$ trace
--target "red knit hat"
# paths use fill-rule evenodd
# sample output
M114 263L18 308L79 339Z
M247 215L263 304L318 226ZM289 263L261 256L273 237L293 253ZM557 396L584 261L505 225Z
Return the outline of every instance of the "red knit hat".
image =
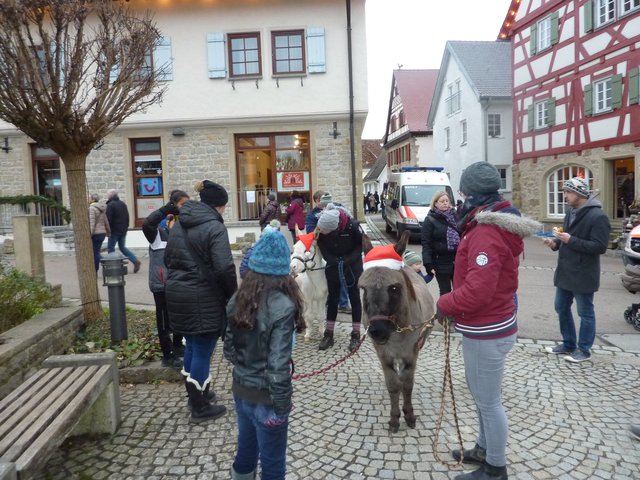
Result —
M315 232L310 232L312 233L298 235L297 240L302 242L303 243L305 247L305 251L310 251L313 242L315 237Z
M382 246L376 246L365 255L363 267L366 270L373 267L383 267L395 270L400 270L404 264L401 256L394 250L395 244L390 244Z

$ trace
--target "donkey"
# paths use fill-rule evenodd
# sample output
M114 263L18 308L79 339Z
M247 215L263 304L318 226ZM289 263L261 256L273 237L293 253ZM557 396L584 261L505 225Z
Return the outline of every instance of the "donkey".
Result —
M363 321L374 344L375 349L381 363L391 403L389 430L394 433L398 431L400 418L399 399L402 392L404 418L409 428L415 428L416 422L412 400L415 371L419 352L427 336L433 327L434 301L424 280L414 271L402 265L398 259L398 269L381 266L367 267L358 282L363 296ZM409 238L409 232L403 232L399 242L393 248L401 259ZM363 251L367 254L373 248L367 235L363 239Z
M294 245L290 265L291 271L302 292L305 302L305 310L304 315L307 326L304 338L306 343L323 332L328 291L326 279L324 271L325 263L321 253L315 242L315 233L303 234L296 228L296 235L298 240Z

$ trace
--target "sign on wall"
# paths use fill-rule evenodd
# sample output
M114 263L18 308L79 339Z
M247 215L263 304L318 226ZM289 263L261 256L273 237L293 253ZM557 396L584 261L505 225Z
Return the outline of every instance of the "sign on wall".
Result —
M309 179L309 172L305 171L287 171L283 172L277 172L277 190L281 192L286 191L300 190L304 191L309 190L310 186Z

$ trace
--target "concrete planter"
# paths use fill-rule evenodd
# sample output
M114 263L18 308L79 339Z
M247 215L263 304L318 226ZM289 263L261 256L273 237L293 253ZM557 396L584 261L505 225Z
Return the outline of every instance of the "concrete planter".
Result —
M75 334L84 323L81 307L61 307L50 309L39 315L7 331L0 335L0 400L6 396L26 379L38 370L45 359L52 355L63 354L75 342Z

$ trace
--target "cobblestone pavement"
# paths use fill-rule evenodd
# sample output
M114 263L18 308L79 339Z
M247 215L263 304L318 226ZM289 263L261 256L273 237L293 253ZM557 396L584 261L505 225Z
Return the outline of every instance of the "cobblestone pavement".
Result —
M594 347L593 361L575 365L542 352L548 341L520 340L508 357L503 395L510 422L508 456L510 479L640 479L640 443L627 436L628 424L640 421L638 410L640 375L640 357L613 347ZM296 381L289 437L287 479L448 479L462 472L457 468L452 470L435 460L432 446L439 409L445 355L442 333L433 332L420 355L413 400L418 418L416 429L410 429L401 421L400 431L393 435L387 430L389 400L378 361L369 339L364 343L358 355L324 375ZM214 387L222 403L231 410L224 418L199 426L189 424L184 391L180 384L142 385L121 385L123 424L113 437L98 439L77 439L66 442L46 467L43 478L51 480L95 479L227 479L234 454L236 437L229 365L216 350L213 361ZM466 445L472 447L476 432L475 406L465 385L459 336L452 336L451 361L460 428ZM336 333L336 347L326 352L317 351L317 342L298 343L294 355L297 373L309 372L340 358L346 351L349 325L341 323ZM447 410L437 448L444 459L457 442L450 401Z

